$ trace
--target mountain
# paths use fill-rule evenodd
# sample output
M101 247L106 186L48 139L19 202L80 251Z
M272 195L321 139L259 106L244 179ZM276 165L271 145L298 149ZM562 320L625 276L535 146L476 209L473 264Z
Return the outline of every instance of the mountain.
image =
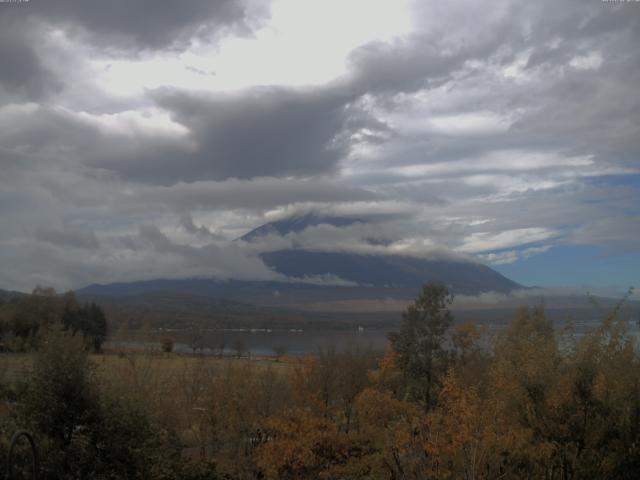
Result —
M473 294L487 291L506 292L523 287L482 264L461 259L448 258L436 259L421 258L391 254L383 255L363 254L348 252L328 252L303 249L297 248L263 253L260 258L272 269L289 277L303 278L308 277L336 277L347 282L365 287L416 289L426 282L433 281L445 283L456 293ZM240 238L245 241L256 242L262 237L269 235L285 235L295 232L299 232L309 227L324 224L340 227L365 222L361 219L349 217L327 217L310 214L305 216L290 218L265 224L253 230Z
M99 285L94 284L77 291L80 296L110 296L145 295L158 292L197 295L259 305L285 306L336 301L395 299L411 299L417 296L423 283L435 281L447 284L454 294L474 294L490 291L506 293L523 287L482 264L462 259L447 258L431 259L388 254L378 255L344 252L315 251L298 248L261 253L261 259L272 269L291 279L290 281L245 281L233 280L225 281L203 278L177 279L160 279ZM309 227L325 224L342 227L366 222L362 219L353 217L322 216L311 214L267 223L249 232L238 239L247 242L257 242L269 235L284 235L302 231Z
M394 255L371 255L340 252L321 252L302 250L282 250L261 254L263 261L271 268L289 277L324 276L330 275L365 287L404 288L418 287L428 281L446 283L454 293L474 294L486 291L508 292L523 287L486 266L478 263L453 260L436 260Z

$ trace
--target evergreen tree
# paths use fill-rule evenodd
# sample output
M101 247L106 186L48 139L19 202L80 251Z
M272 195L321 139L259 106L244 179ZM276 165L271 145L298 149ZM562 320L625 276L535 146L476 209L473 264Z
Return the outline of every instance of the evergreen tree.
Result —
M421 295L403 313L400 332L389 333L389 338L397 355L397 364L404 374L406 385L406 393L411 399L420 402L427 411L433 404L435 399L434 390L438 382L438 374L444 370L446 353L443 346L446 333L454 318L448 308L454 299L445 285L433 283L424 285Z

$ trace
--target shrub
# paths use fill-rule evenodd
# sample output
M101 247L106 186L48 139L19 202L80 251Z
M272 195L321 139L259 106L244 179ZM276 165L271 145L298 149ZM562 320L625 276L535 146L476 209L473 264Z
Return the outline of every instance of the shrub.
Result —
M161 348L163 352L168 353L174 352L173 351L175 343L174 337L166 336L161 338L160 343Z

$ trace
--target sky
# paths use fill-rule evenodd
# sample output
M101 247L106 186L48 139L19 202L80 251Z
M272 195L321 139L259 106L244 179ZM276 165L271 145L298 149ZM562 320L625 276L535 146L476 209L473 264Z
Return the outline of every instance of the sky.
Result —
M640 281L640 3L591 0L540 1L282 0L206 0L128 1L33 0L0 3L0 289L30 290L39 283L62 290L94 283L159 278L202 277L270 280L282 278L262 263L259 252L294 246L316 249L456 258L484 263L526 286L582 288L617 293ZM263 223L310 212L363 219L343 228L321 225L285 237L269 236L254 245L234 240Z

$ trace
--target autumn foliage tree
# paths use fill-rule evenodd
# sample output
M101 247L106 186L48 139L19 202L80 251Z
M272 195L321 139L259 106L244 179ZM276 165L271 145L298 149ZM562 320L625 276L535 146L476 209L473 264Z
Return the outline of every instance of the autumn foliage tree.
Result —
M337 356L309 358L293 375L294 407L265 421L266 442L257 449L257 467L268 478L468 479L521 478L560 480L595 478L635 479L640 463L640 357L637 344L617 310L606 317L598 328L579 336L570 331L558 332L541 307L519 309L513 321L493 339L485 331L471 324L451 326L450 297L443 287L429 286L404 315L401 329L375 368L369 367L366 383L352 385L357 390L349 428L344 428Z

